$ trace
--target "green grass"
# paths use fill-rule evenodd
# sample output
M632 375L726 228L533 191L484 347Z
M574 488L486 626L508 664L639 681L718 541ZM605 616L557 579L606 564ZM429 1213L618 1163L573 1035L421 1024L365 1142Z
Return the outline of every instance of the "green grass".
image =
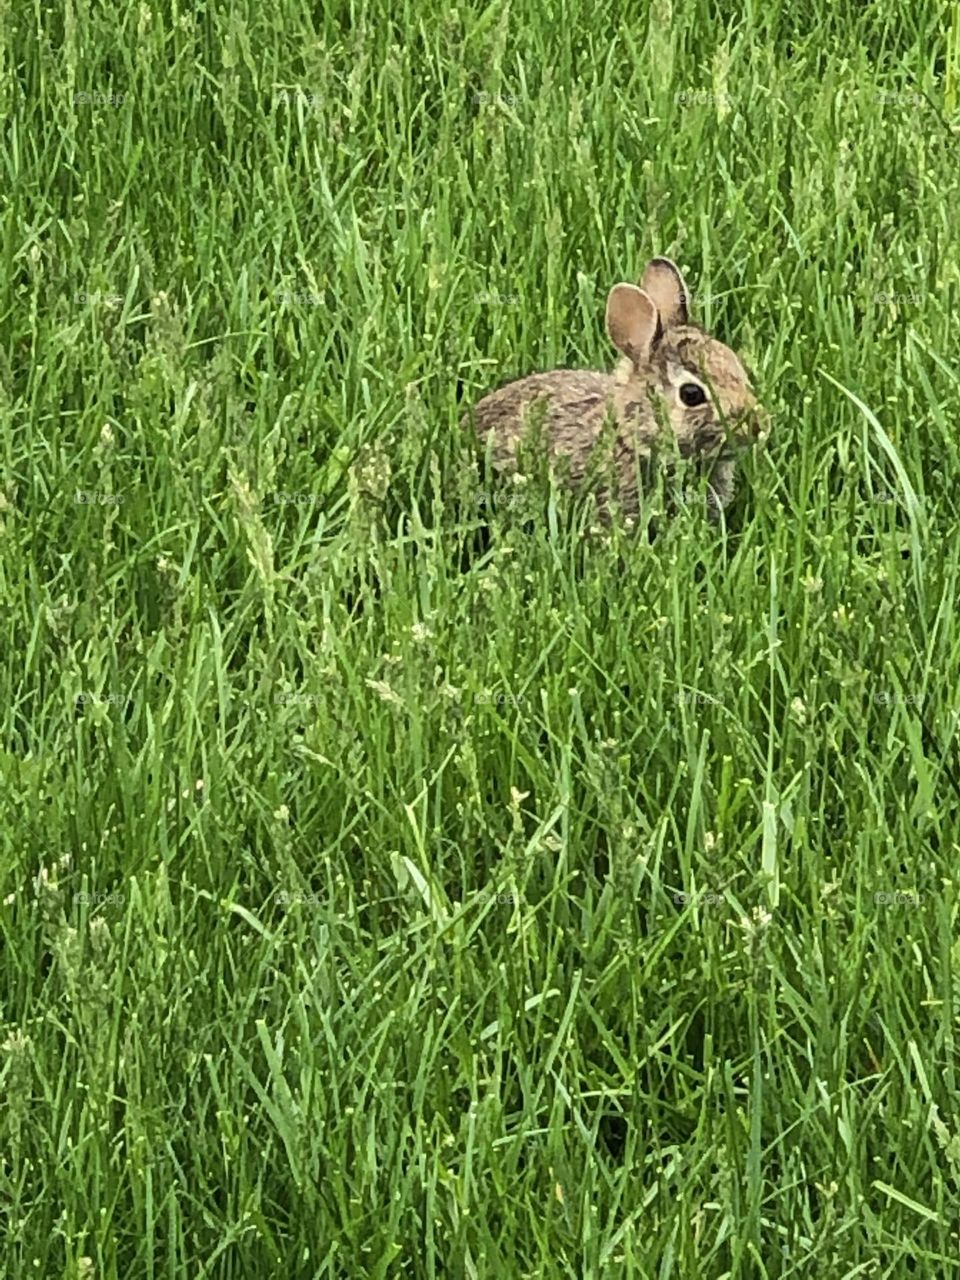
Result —
M7 3L0 19L0 166L0 709L0 937L0 1274L14 1278L387 1277L880 1277L957 1275L960 1112L956 1034L960 526L957 4L830 3L450 6L435 3L101 6L70 0L63 7ZM608 367L604 296L658 252L677 259L695 292L697 317L744 355L776 423L770 442L747 459L727 525L714 528L691 503L651 541L536 477L489 515L474 447L457 426L465 402L513 376L556 365Z

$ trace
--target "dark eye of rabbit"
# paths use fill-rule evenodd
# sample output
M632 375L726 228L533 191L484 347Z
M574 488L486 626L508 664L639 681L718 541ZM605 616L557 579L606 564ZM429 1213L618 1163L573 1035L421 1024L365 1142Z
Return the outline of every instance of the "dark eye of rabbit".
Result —
M702 387L692 382L689 382L681 385L679 392L682 403L688 407L694 407L702 404L706 402L706 395Z

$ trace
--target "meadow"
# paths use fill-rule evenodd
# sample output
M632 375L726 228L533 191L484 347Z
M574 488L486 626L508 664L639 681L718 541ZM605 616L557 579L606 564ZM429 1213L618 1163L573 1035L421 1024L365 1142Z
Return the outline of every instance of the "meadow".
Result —
M960 1275L960 1085L957 1052L960 645L960 361L960 4L836 1L440 4L436 2L35 4L0 2L0 717L0 1277L76 1280L306 1277L847 1278ZM556 366L609 368L605 294L658 253L676 259L693 289L695 317L744 356L774 423L769 440L744 458L736 501L716 525L693 498L666 521L661 484L639 523L600 521L589 494L571 495L540 469L506 490L492 481L459 418L470 401L511 377Z

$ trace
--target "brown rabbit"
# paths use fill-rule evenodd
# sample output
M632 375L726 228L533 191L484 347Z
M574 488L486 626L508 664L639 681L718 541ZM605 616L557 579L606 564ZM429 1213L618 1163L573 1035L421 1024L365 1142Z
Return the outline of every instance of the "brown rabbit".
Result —
M492 463L499 472L516 469L516 447L530 424L542 418L543 436L552 459L561 463L574 487L589 478L591 455L605 422L611 426L611 455L618 499L625 514L639 511L642 480L656 462L658 436L666 428L673 434L680 457L700 460L708 478L712 516L732 498L735 449L765 435L768 416L754 398L746 372L734 352L688 320L686 287L677 266L662 256L649 262L639 287L625 282L615 285L608 296L606 314L607 334L623 356L612 374L564 369L526 376L486 395L465 416L486 444L489 437ZM597 499L604 508L609 490L597 486Z

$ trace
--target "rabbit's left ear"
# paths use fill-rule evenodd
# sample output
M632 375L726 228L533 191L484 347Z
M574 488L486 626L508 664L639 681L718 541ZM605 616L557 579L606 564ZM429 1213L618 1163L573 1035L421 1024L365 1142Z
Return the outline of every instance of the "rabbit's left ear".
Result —
M616 347L631 359L637 368L644 366L649 360L659 330L659 320L656 307L650 296L643 290L632 284L621 283L614 286L609 293L606 310L606 323L608 335Z
M651 259L645 270L641 282L641 287L653 300L656 306L664 329L687 322L689 296L685 282L679 270L671 260L663 257Z

